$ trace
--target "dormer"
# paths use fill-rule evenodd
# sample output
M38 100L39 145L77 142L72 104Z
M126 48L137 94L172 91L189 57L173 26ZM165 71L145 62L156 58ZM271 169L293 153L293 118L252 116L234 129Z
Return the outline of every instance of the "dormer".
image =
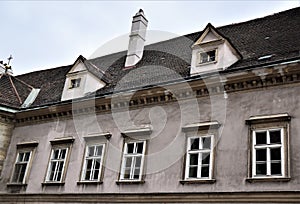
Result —
M192 49L191 71L190 72L191 75L203 74L220 71L226 69L236 62L241 59L241 55L239 53L229 41L223 36L209 23L204 30L202 34L198 40L193 44Z
M72 67L70 71L67 73L63 91L61 99L61 101L83 97L90 93L97 91L99 89L103 88L108 82L109 81L103 70L100 69L80 55L75 62Z

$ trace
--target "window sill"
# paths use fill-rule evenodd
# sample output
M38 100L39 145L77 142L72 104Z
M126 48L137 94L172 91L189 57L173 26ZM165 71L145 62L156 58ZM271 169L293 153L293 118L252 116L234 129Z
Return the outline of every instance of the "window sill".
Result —
M103 181L77 181L77 185L98 185L103 183Z
M65 183L63 182L44 182L43 181L42 186L64 186Z
M28 184L18 183L7 183L7 187L26 187L27 185Z
M197 65L198 67L212 64L216 64L217 63L216 59L215 61L213 61L202 63L198 63Z
M179 182L184 185L185 184L212 184L216 182L216 179L200 179L202 180L198 179L200 180L180 180Z
M265 177L261 178L246 178L246 181L250 183L261 182L288 182L292 179L289 177Z
M117 186L118 185L123 184L143 184L146 182L143 180L120 180L116 181Z

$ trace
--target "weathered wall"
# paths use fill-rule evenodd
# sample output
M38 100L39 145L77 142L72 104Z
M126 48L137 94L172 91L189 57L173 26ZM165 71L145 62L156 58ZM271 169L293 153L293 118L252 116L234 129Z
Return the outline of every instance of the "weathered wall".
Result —
M130 116L135 125L147 124L151 122L154 129L148 144L145 171L145 184L127 184L117 185L118 173L121 160L121 154L123 142L123 138L120 133L122 129L126 129L129 123L117 113L114 115L107 113L95 116L88 116L76 117L72 120L58 120L51 122L19 127L14 128L11 144L3 170L3 178L0 184L0 192L7 192L6 184L9 180L10 172L12 171L17 143L35 140L39 141L29 178L26 193L110 193L179 192L229 192L252 191L283 191L300 189L300 125L300 112L299 85L290 86L280 86L233 93L228 94L228 98L224 100L223 95L209 98L198 98L199 116L196 112L192 101L184 101L180 103L170 103L159 106L150 106L130 111ZM288 182L265 182L249 183L245 181L247 174L248 127L244 121L251 116L265 114L276 114L279 113L287 113L291 114L290 157L291 161L290 170L292 179ZM215 176L216 182L212 184L187 184L183 185L178 182L182 179L183 167L183 154L185 150L185 136L181 129L182 125L193 122L205 121L217 118L222 125L220 129L220 138L216 146L215 163ZM79 179L85 145L83 137L90 133L111 131L112 136L108 143L108 151L106 155L106 167L104 171L103 185L76 185ZM75 138L64 186L52 186L42 187L47 167L51 146L49 141L57 137L71 136ZM226 112L226 119L222 121L222 112Z
M1 175L3 164L6 157L7 156L7 152L11 138L12 133L13 129L13 124L8 122L0 121L0 175Z

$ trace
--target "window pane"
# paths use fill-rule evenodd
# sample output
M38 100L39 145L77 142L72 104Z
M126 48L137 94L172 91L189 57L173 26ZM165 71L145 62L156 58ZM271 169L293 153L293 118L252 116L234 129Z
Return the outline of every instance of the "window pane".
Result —
M22 183L23 181L23 180L25 173L27 165L28 164L16 164L15 169L15 170L13 178L13 182Z
M274 148L270 149L271 153L271 160L281 160L281 148Z
M135 166L136 168L141 166L141 159L143 158L139 157L136 157L136 161Z
M189 178L197 178L197 169L199 168L195 167L190 167L189 170Z
M92 166L92 160L87 160L86 165L86 170L91 170Z
M190 149L191 150L199 149L199 138L191 138L190 140L191 144Z
M95 159L95 167L93 168L97 169L100 169L100 159Z
M203 149L210 149L211 147L211 137L203 137L202 140Z
M125 158L125 167L131 167L132 159L132 157L129 157Z
M88 170L86 170L85 180L90 180L90 176L91 172L90 169Z
M202 166L201 169L201 177L209 177L209 166Z
M28 162L29 161L30 153L31 152L26 152L24 157L24 161Z
M93 156L94 154L94 146L89 146L88 149L88 156Z
M66 151L66 149L62 149L61 152L60 159L65 159Z
M139 179L140 173L140 168L138 168L134 170L134 179Z
M96 152L95 156L101 156L102 155L102 151L103 147L102 145L100 146L96 146Z
M95 170L94 173L93 181L94 180L98 180L99 172L99 170Z
M133 153L134 147L134 143L128 143L127 146L127 153Z
M279 130L274 130L276 131L271 131L269 132L270 136L270 143L272 144L276 143L277 144L281 144L281 131Z
M210 153L202 153L202 164L209 164L210 162Z
M271 165L271 174L273 175L277 174L275 175L281 175L281 162L272 162Z
M198 165L198 154L190 154L190 165Z
M18 160L18 162L22 162L23 161L24 153L19 153Z
M256 161L266 161L267 159L267 149L256 149Z
M267 166L266 163L257 163L256 166L256 175L266 175Z
M209 57L209 61L215 61L215 50L211 51L209 51L208 54Z
M58 159L59 157L59 150L57 149L58 150L54 150L53 153L52 159Z
M130 177L130 168L125 168L124 173L124 179L129 179Z
M143 153L143 143L137 143L137 153Z
M267 132L256 132L256 144L267 144L267 138L266 140L267 136Z
M202 53L200 53L200 63L206 63L208 60L208 56L206 52Z

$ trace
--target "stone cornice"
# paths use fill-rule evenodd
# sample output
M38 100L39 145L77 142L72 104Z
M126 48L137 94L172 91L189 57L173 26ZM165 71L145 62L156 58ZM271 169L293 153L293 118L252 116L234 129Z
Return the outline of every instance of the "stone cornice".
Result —
M156 87L145 90L138 91L130 98L127 93L123 93L120 97L113 96L113 100L111 100L111 96L100 98L92 99L88 101L79 102L74 102L69 104L55 105L38 109L22 111L16 114L16 119L17 125L24 125L30 123L35 123L54 120L58 118L69 118L80 115L89 114L96 114L113 111L121 111L127 108L131 109L138 108L142 106L164 104L170 102L175 102L179 100L184 100L192 98L197 98L206 97L212 95L221 95L228 93L243 91L248 91L278 86L287 86L293 84L299 84L300 80L300 73L299 64L291 66L263 68L250 71L231 74L219 76L215 76L215 79L195 79L188 82L190 87L186 87L186 83L180 83L169 85L165 85L164 88L160 87ZM176 90L176 93L167 91L169 87L173 90Z
M222 203L299 203L300 197L300 191L270 191L266 192L219 192L205 193L197 192L189 193L191 192L181 193L99 193L95 194L87 193L72 193L74 194L67 193L49 194L51 193L43 194L20 193L6 194L0 194L0 203L7 203L18 202L31 203L36 202L40 203L49 202L53 203L57 202L76 203L141 203L139 202L148 203Z

